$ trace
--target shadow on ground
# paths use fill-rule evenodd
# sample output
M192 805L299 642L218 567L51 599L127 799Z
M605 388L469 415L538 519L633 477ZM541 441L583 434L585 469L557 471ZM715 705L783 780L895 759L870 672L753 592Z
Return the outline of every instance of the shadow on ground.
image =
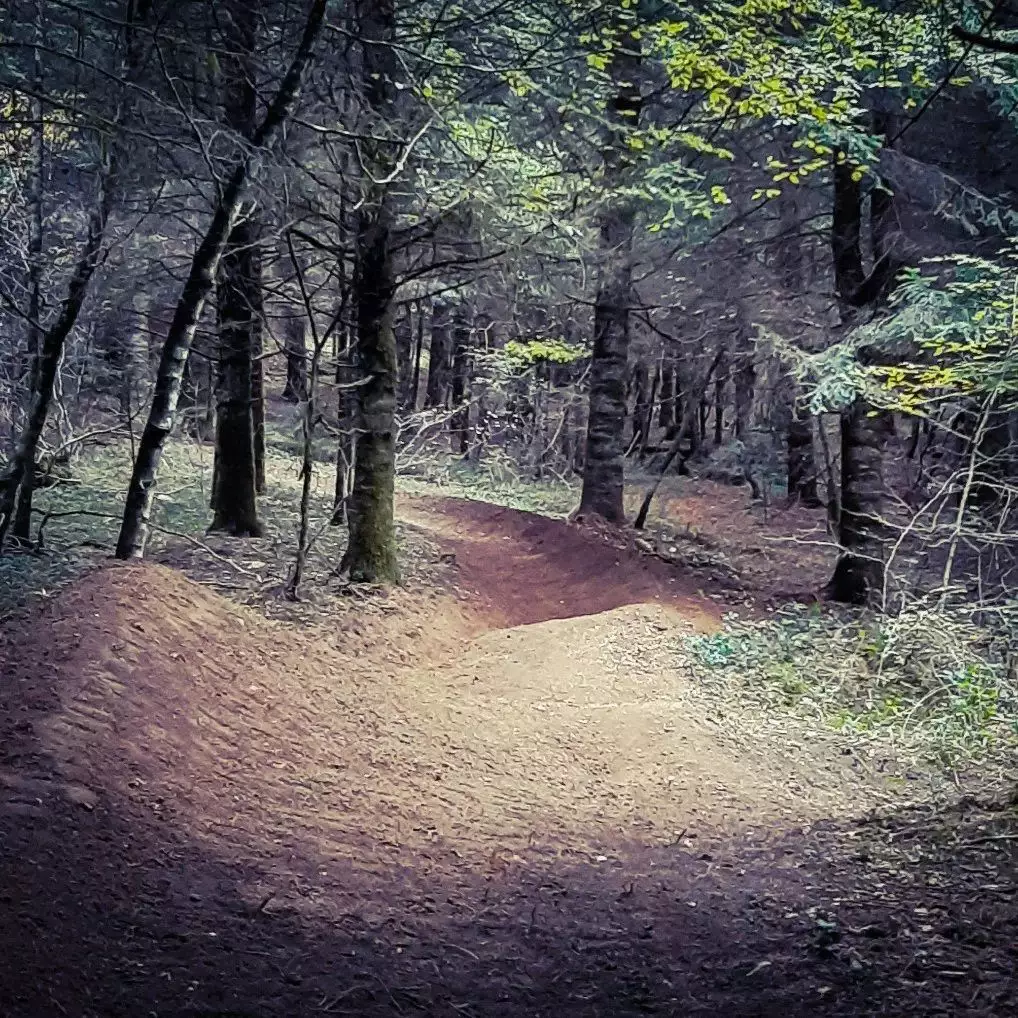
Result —
M1002 1015L1015 1013L1018 910L1015 900L1014 816L968 804L936 818L916 813L780 836L764 831L710 853L685 836L672 845L632 845L610 857L578 857L539 840L523 853L451 861L457 846L436 841L432 852L403 853L378 845L369 889L363 873L297 843L277 845L289 881L237 858L225 861L178 827L171 807L151 817L130 815L130 804L73 802L59 796L38 796L0 814L0 1011L6 1018L251 1015L263 1018L317 1014L514 1016L519 1015Z

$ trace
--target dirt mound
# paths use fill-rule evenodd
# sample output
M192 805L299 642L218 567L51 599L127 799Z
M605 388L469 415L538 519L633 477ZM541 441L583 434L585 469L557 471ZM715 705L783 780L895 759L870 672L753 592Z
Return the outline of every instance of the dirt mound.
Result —
M700 591L689 575L663 562L633 553L622 540L611 541L606 534L560 520L481 502L455 498L406 498L400 501L400 517L425 529L430 535L439 537L445 553L453 559L457 585L482 604L492 625L506 627L595 614L629 605L655 603L675 609L699 628L712 629L721 615L720 608Z
M976 971L1006 973L1010 934L951 951L950 962L922 969L916 991L900 975L919 958L915 931L904 929L897 953L886 950L900 916L932 915L925 882L902 890L890 871L861 872L855 831L824 841L813 832L869 803L858 775L814 747L741 740L681 666L681 637L713 614L668 566L640 561L588 531L493 507L455 502L411 506L413 516L456 561L450 570L469 597L396 593L338 631L274 623L164 568L145 564L102 567L7 629L0 651L0 1009L5 1018L66 1014L105 1018L151 1013L167 1018L305 1014L514 1016L679 1014L792 1015L932 1014L944 1000L975 1000L969 987L952 996L963 949ZM1000 1010L969 1003L970 1013L1014 1013L1009 985L992 983ZM832 947L831 929L852 937L839 955ZM923 944L944 939L931 916ZM986 926L974 886L970 913ZM465 632L490 630L462 647Z
M235 743L227 754L216 736L223 733L218 715L225 710L250 726L271 725L280 677L300 666L317 667L317 657L297 635L266 621L162 567L145 564L101 567L47 603L15 632L7 631L2 650L4 682L0 690L2 765L45 780L50 764L65 776L81 781L112 780L121 792L146 787L155 775L178 775L186 807L201 810L208 788L188 776L221 772L241 747Z

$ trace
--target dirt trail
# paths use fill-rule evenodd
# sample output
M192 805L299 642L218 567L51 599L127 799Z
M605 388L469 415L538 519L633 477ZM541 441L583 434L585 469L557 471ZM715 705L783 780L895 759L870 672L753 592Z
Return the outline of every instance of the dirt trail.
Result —
M714 628L720 617L720 608L700 591L690 577L659 560L632 555L622 542L611 543L602 535L534 514L481 502L452 498L404 498L400 505L402 518L440 539L443 548L454 557L459 586L471 595L475 611L485 612L487 625L506 627L598 613L633 604L656 603L673 607L700 630Z
M803 746L796 756L739 737L682 667L682 636L715 621L718 609L681 576L563 523L476 503L413 499L401 511L448 555L455 591L424 604L409 598L383 622L338 634L271 623L166 569L149 565L102 568L39 608L32 633L13 628L4 636L0 696L0 1016L235 1015L713 1015L940 1013L902 1010L877 963L884 948L862 934L850 953L818 948L817 906L837 898L853 902L855 927L887 925L883 900L905 894L855 863L838 862L843 840L822 833L872 805L871 792L847 761L819 746ZM936 979L910 1002L945 1000Z

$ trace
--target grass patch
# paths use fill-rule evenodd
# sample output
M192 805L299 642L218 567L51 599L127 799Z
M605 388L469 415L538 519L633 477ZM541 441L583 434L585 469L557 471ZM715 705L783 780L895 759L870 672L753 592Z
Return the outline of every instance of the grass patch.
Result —
M580 484L557 480L545 481L534 481L502 476L492 470L457 461L451 461L446 463L434 462L424 475L401 475L398 479L399 490L410 495L438 495L470 499L558 518L564 518L574 510L579 501Z

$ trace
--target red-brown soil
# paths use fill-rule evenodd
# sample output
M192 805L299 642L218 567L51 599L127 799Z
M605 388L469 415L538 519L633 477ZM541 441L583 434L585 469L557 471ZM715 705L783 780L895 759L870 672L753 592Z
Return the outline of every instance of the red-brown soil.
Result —
M709 713L682 661L682 634L711 625L718 611L683 575L568 525L469 502L412 500L403 513L448 555L455 590L428 597L394 594L391 611L337 631L272 622L160 566L101 567L6 629L0 659L0 1011L3 1018L159 1016L456 1015L1007 1015L1015 1012L1014 945L1018 924L1006 817L964 806L947 818L910 812L868 825L858 819L875 800L850 762L817 745L782 752L743 741ZM980 820L983 834L965 851L938 852L943 835Z
M613 542L592 529L565 525L545 517L487 503L454 498L406 498L401 501L401 517L439 540L444 551L454 557L455 585L469 596L474 609L490 627L508 627L602 612L632 604L651 603L673 606L700 629L713 629L722 612L698 587L696 579L657 559L633 554L623 540Z

